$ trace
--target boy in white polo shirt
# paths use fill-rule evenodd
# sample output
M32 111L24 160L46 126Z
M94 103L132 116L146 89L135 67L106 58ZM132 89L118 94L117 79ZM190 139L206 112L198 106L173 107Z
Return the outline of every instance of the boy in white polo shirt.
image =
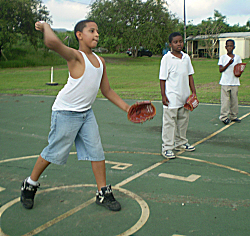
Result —
M175 158L174 149L177 151L183 150L188 151L193 151L196 149L188 143L188 139L186 138L186 134L189 118L189 111L183 108L190 93L191 88L192 93L196 95L196 91L192 74L194 73L190 58L186 53L182 52L184 45L183 38L179 32L174 32L169 36L169 40L171 51L164 55L161 61L159 76L163 107L162 142L162 155L166 158Z
M238 112L238 88L240 84L239 78L235 76L233 72L234 68L235 65L242 62L242 61L239 55L233 54L233 51L235 47L235 43L234 40L230 39L226 41L226 45L225 47L227 51L227 54L222 55L219 60L218 62L219 68L220 73L222 73L220 81L221 89L221 110L219 119L226 125L230 123L231 121L239 123L241 122L241 120L237 118Z

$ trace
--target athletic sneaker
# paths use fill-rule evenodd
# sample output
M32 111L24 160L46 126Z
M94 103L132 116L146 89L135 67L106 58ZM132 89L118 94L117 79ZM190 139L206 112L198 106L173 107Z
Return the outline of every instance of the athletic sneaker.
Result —
M101 192L100 194L98 190L97 189L96 196L96 204L103 206L112 211L119 211L121 210L121 206L119 202L115 199L112 192L111 185L107 185L109 186L103 187L101 189L102 194Z
M175 155L173 151L171 150L166 150L166 151L162 153L162 156L169 159L174 159L175 157Z
M177 151L191 151L189 152L194 151L195 151L195 147L190 145L191 144L187 143L186 144L179 146L174 149Z
M242 121L238 118L235 119L230 121L234 122L239 123Z
M34 204L34 199L37 189L38 187L39 189L40 185L39 183L37 186L34 186L30 184L27 182L28 178L26 178L23 182L21 186L21 196L20 200L23 206L27 209L32 209Z
M228 124L232 121L228 118L227 118L221 122L223 122L223 123L227 125Z

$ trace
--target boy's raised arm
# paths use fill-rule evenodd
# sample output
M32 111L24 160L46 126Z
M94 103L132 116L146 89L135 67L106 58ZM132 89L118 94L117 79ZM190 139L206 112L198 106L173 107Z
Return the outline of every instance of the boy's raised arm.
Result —
M219 65L219 69L220 73L224 72L234 61L234 58L231 58L227 64L225 66Z
M51 28L50 25L44 22L36 22L35 25L35 29L42 32L44 35L44 42L47 47L52 50L58 53L59 54L67 61L77 60L78 55L76 50L72 48L68 47L61 42L61 41L56 35Z

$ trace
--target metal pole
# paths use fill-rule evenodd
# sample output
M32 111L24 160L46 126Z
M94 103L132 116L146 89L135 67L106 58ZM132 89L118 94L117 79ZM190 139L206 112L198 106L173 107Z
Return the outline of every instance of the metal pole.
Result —
M185 0L184 1L184 46L186 49L186 17L185 4Z

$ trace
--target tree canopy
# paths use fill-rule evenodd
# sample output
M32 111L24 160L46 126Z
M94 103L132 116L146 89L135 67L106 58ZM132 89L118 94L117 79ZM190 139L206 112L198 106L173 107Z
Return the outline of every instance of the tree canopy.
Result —
M11 44L15 42L20 34L25 35L32 45L36 46L39 35L35 30L34 27L35 22L41 20L45 21L52 24L51 18L49 17L49 13L44 5L42 5L42 0L0 0L0 50Z
M219 39L218 37L220 33L237 32L248 32L249 28L246 22L246 26L241 26L238 24L231 26L227 23L226 18L226 16L222 15L219 11L215 9L214 12L214 16L206 19L202 20L202 22L196 25L189 23L186 28L187 28L187 36L191 36L204 35L205 37L206 38L199 40L202 41L210 58L213 58L214 54L214 47L216 43Z
M178 20L176 19L165 9L160 1L149 0L145 2L138 0L96 0L91 6L91 10L87 18L94 20L98 26L100 34L100 44L105 47L111 52L122 50L131 47L136 55L139 46L143 46L149 49L155 53L160 53L170 33L178 29Z

